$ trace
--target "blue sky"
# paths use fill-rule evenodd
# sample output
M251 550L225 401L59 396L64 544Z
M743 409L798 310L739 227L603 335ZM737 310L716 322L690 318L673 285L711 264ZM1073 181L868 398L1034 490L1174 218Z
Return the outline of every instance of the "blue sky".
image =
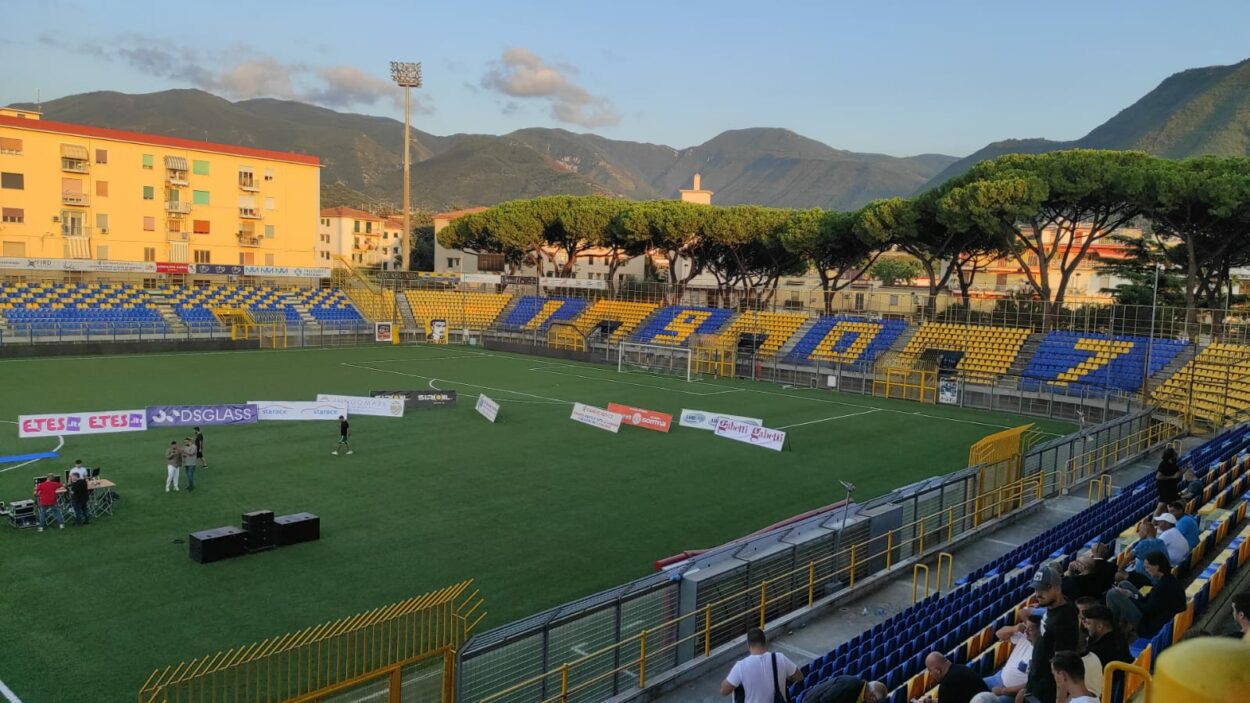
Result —
M99 90L144 92L196 86L236 100L262 96L300 99L340 110L401 117L387 79L389 59L422 61L426 80L413 126L439 135L460 132L503 133L528 126L549 126L680 147L696 145L727 129L763 126L788 128L838 148L901 155L936 152L962 156L993 140L1012 137L1076 139L1179 70L1250 59L1250 2L1238 1L937 1L603 2L562 0L427 2L218 1L191 5L129 1L44 0L39 3L0 0L0 24L23 29L0 36L0 104Z

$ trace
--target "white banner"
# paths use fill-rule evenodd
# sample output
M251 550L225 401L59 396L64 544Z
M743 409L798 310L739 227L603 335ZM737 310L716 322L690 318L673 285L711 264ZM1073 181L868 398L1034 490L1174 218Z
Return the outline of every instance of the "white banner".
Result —
M722 417L714 431L717 436L729 438L738 441L779 451L783 449L786 438L786 432L775 430Z
M750 425L763 426L763 420L720 413L683 409L679 421L680 426L714 431L717 429L718 421L722 419L729 419Z
M346 406L348 411L352 415L359 415L400 418L404 416L405 403L402 398L366 397L325 394L317 394L318 403L327 403Z
M491 422L495 423L500 407L497 403L482 393L479 397L475 406L476 411Z
M501 284L501 274L479 273L466 273L461 278L462 282L466 283L485 284Z
M306 268L300 267L262 266L244 265L244 275L253 276L292 277L321 278L329 278L331 274L329 268L311 267Z
M542 278L542 286L545 288L569 288L586 289L607 290L607 280L570 278Z
M143 431L147 429L146 409L109 411L21 415L18 420L19 436L22 438Z
M156 262L135 262L92 260L9 257L0 257L0 269L20 269L34 271L77 271L123 273L156 273Z
M570 419L601 429L615 433L619 431L622 419L620 414L604 409L575 402Z
M336 420L341 416L348 416L348 408L346 404L340 403L297 401L247 401L258 407L258 421Z

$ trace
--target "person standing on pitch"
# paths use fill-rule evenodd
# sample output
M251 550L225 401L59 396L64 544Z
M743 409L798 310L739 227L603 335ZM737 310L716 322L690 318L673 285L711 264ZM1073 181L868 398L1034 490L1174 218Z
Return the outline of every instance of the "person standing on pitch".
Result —
M335 449L332 453L334 455L339 455L339 447L346 447L346 454L352 454L353 452L349 443L350 429L350 425L345 416L339 416L340 426L340 437Z
M181 452L175 439L170 444L166 451L165 457L167 462L167 479L165 485L165 492L172 490L179 491L178 482L179 467L181 458Z
M204 458L204 437L200 427L194 427L194 440L196 451L196 463L198 468L207 468L207 464Z
M186 473L188 490L193 491L195 487L194 480L197 463L197 451L195 445L190 437L186 437L181 448L182 463Z

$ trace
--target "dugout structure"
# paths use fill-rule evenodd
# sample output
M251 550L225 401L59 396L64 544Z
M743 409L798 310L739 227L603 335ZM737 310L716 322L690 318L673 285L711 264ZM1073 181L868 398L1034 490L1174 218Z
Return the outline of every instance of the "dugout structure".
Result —
M697 335L690 341L692 371L697 376L725 377L732 378L736 373L737 339L729 339L727 335Z
M232 341L256 339L260 348L287 348L287 328L285 314L280 311L260 311L253 313L244 308L235 308L224 307L212 309L212 312L219 322L230 330Z
M872 392L873 396L929 403L935 403L937 399L937 383L938 379L937 364L927 361L906 359L894 351L882 356L873 367Z
M557 322L550 325L547 333L548 347L552 349L561 349L584 352L588 350L588 341L586 335L572 323Z

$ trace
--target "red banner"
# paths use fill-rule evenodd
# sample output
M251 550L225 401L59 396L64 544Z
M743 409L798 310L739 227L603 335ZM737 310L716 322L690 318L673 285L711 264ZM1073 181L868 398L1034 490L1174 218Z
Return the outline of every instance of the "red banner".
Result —
M189 273L189 265L184 263L160 262L156 262L156 269L157 273L181 274L185 274Z
M607 409L622 416L622 423L656 431L667 433L670 429L672 421L672 415L663 413L609 402Z

